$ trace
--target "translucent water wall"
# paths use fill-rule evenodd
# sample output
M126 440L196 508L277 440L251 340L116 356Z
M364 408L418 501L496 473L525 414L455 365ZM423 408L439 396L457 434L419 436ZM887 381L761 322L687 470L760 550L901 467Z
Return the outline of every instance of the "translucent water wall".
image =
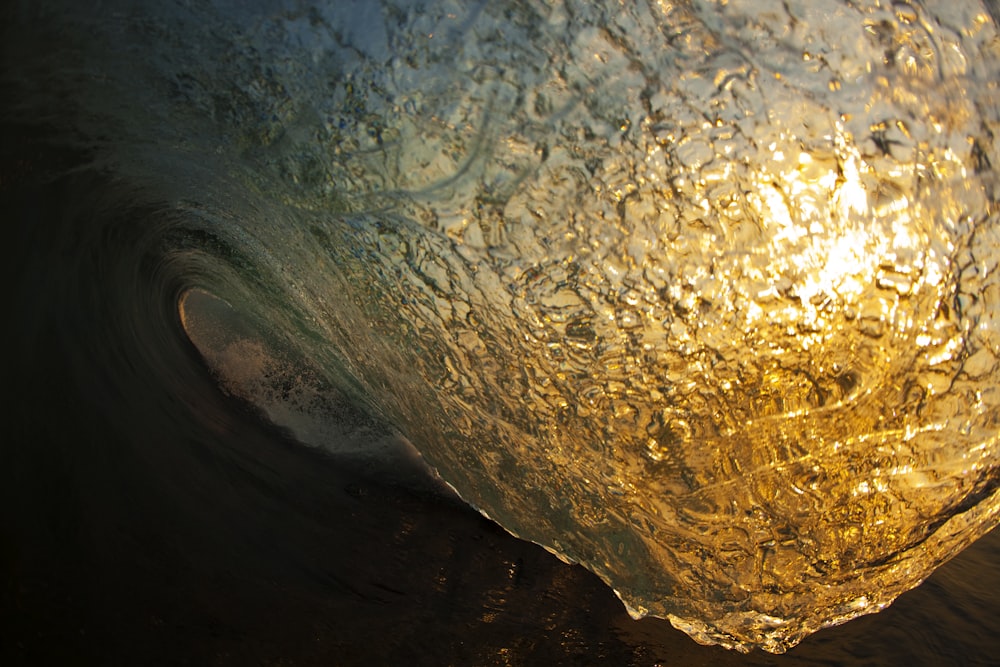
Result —
M368 213L354 240L377 286L365 297L382 304L377 328L396 332L397 371L372 360L356 374L382 373L369 385L426 456L465 498L512 531L600 574L636 613L664 616L699 641L780 652L814 630L880 609L997 522L1000 312L997 188L1000 41L987 9L975 3L650 3L628 6L579 3L484 5L478 15L446 5L407 15L407 56L356 74L339 104L370 109L330 143L371 157L360 182L377 202L395 199L384 217ZM358 191L355 161L323 176Z

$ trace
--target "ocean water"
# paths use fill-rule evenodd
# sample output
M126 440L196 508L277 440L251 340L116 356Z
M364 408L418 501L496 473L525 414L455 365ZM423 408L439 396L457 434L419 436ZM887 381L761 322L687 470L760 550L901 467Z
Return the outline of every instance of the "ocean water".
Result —
M573 414L561 412L563 386L536 380L555 357L527 356L503 312L485 307L510 291L512 318L563 332L546 353L580 364L610 330L632 332L628 268L600 250L614 247L653 264L655 247L629 243L647 229L549 233L540 245L512 220L539 227L579 194L578 172L544 171L539 165L579 161L611 199L587 201L609 219L633 220L644 185L613 180L642 135L702 126L698 80L664 92L651 71L696 71L709 33L723 42L712 86L801 71L782 60L764 68L748 49L802 56L798 40L815 33L823 80L796 80L790 90L815 104L776 109L770 123L822 144L825 125L792 122L833 99L866 110L864 46L822 24L887 35L899 65L949 105L973 110L946 121L981 128L963 145L928 144L943 157L932 165L938 178L974 183L959 196L937 189L924 210L946 217L956 203L973 207L989 258L995 219L995 121L996 7L991 3L865 5L873 19L854 24L851 3L820 3L817 10L735 7L733 16L710 4L637 3L632 9L597 3L335 3L331 2L5 3L2 10L0 193L5 231L7 433L0 448L2 502L0 651L4 664L398 664L746 664L989 665L1000 661L1000 533L994 532L997 464L989 399L958 407L982 419L942 433L941 456L988 431L958 513L973 517L951 547L918 540L902 548L917 575L969 546L885 610L809 636L783 656L698 645L663 619L634 619L602 578L504 530L467 505L429 466L506 527L586 564L605 579L650 567L640 541L611 540L616 490L588 491L567 473L565 488L527 452L511 460L519 431L545 443L552 423L596 440L630 437L622 425L640 411L615 403L618 378L575 377L582 398ZM644 472L669 480L695 404L678 394L688 413L643 434ZM708 168L712 152L787 149L720 135L712 145L677 138L671 169ZM612 330L579 315L583 295L597 293L594 274L622 294ZM892 160L919 132L890 125L873 131L875 151ZM815 387L847 402L869 372L860 364ZM913 273L888 271L880 288L917 302ZM545 137L582 114L598 120L563 137L573 155ZM812 410L810 392L791 382L782 412ZM644 125L637 109L669 105L677 124ZM849 176L841 174L831 206L857 211ZM594 249L589 272L556 261L584 245ZM878 181L888 194L876 217L893 215L903 184ZM700 484L694 461L676 465L676 484ZM937 286L933 253L920 257L922 285ZM616 414L616 431L588 432L603 411ZM579 460L614 458L608 450L575 449L560 441ZM680 202L704 194L682 180L672 186ZM900 85L887 100L906 108L914 88ZM692 309L679 296L672 307L679 327ZM862 544L899 547L872 530ZM987 369L977 384L987 397L995 376ZM477 422L485 395L496 419ZM808 27L788 33L790 11ZM808 215L809 192L790 211ZM602 566L608 543L623 550ZM550 498L570 499L548 516ZM493 271L469 271L484 256ZM535 423L513 409L530 405ZM977 168L958 178L962 160ZM869 329L862 340L887 340Z

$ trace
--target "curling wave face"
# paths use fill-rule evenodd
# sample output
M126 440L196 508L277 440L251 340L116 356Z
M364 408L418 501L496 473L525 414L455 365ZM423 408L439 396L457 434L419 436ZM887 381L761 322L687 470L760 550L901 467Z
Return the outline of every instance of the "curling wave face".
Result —
M997 223L1000 44L994 3L707 2L455 2L229 3L221 1L186 5L114 3L99 20L74 4L54 12L25 6L19 20L56 36L70 24L87 39L66 47L75 60L20 71L18 114L40 114L57 100L73 107L74 127L53 129L152 201L167 202L161 229L139 230L160 255L175 300L198 289L229 304L277 354L338 395L396 426L464 499L508 529L596 572L636 614L663 616L700 642L780 652L819 628L879 610L996 524L1000 503L1000 391L1000 230Z

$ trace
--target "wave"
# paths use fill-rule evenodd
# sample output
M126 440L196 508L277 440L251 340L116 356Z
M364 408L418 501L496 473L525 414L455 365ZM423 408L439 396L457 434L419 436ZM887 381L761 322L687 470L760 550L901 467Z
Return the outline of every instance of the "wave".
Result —
M10 414L4 492L10 530L10 597L22 660L59 650L27 635L59 637L69 658L155 656L200 652L205 660L238 662L249 650L277 656L315 634L323 647L295 649L296 659L359 662L415 655L493 664L504 655L642 663L669 644L667 625L628 620L607 587L502 532L459 503L452 490L508 530L598 574L640 615L661 615L700 641L782 651L820 627L879 610L996 523L997 465L992 382L995 189L995 30L987 7L968 2L951 10L861 8L833 2L754 15L704 4L567 4L251 3L13 5L4 10L3 142L0 190L8 220ZM549 627L521 643L517 608ZM818 639L813 659L861 648ZM961 651L988 656L996 648L974 638ZM992 621L958 612L973 634ZM913 661L943 655L920 641ZM727 659L689 647L692 660ZM267 627L272 606L290 620ZM842 48L822 24L843 28ZM422 620L425 604L443 620Z

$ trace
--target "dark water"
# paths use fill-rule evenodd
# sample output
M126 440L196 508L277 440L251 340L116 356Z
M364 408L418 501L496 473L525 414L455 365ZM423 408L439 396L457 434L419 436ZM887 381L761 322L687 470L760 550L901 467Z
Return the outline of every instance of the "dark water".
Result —
M612 591L582 568L564 564L535 545L515 539L452 497L400 474L392 462L353 464L295 442L286 430L270 425L252 408L223 393L182 329L176 304L186 289L220 280L220 269L190 249L231 259L225 244L191 224L169 193L191 180L197 166L178 164L157 183L108 166L91 141L76 141L77 110L57 94L43 96L45 108L27 104L14 71L67 67L60 39L86 43L86 34L33 34L4 7L3 124L0 128L0 202L4 239L6 426L0 447L0 663L7 665L255 665L535 665L713 665L717 664L818 665L990 665L1000 660L1000 532L992 532L882 613L819 632L785 655L737 654L696 644L661 620L632 621ZM79 85L100 92L100 75L93 73ZM223 198L239 210L239 193L226 189Z

